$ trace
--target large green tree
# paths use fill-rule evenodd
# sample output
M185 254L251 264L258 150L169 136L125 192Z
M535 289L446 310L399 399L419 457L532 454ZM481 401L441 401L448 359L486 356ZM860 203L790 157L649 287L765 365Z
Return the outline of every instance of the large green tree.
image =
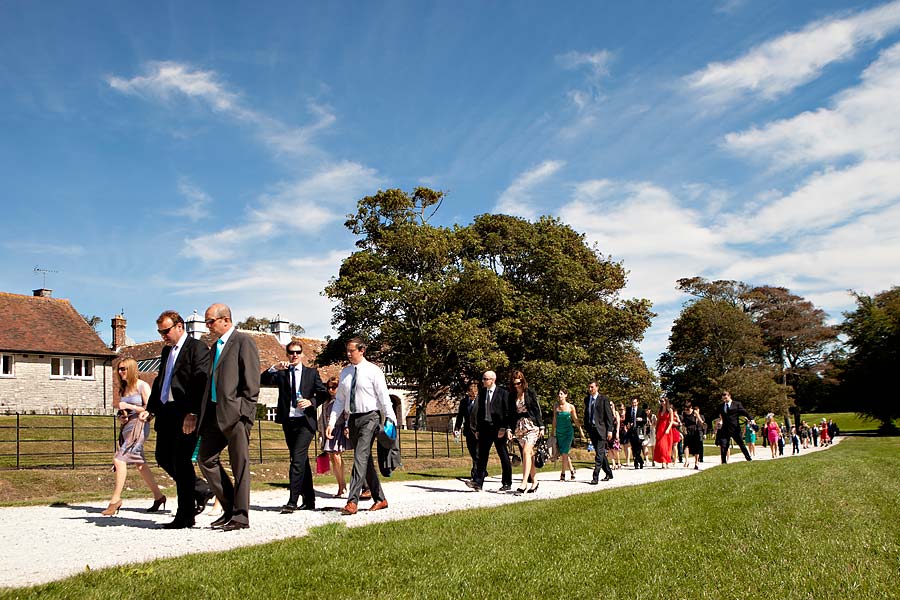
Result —
M345 224L358 238L356 251L343 262L338 276L326 287L326 294L337 302L332 323L341 336L330 345L328 359L337 357L347 336L361 334L370 340L371 356L393 366L393 374L415 388L419 424L424 423L424 408L428 401L460 386L466 378L476 378L482 370L495 369L501 378L511 368L522 368L548 404L557 386L584 387L589 379L600 378L610 390L621 393L654 384L635 348L652 316L647 300L619 300L618 293L626 282L624 269L585 244L584 238L556 219L545 217L533 222L504 215L480 215L469 226L437 227L428 222L443 199L443 193L418 187L411 194L394 188L363 198Z
M848 355L842 369L842 386L845 397L851 398L856 411L880 420L885 431L897 432L893 420L900 418L900 411L894 370L900 365L900 288L896 286L873 296L856 294L856 310L846 313L840 330L847 336Z

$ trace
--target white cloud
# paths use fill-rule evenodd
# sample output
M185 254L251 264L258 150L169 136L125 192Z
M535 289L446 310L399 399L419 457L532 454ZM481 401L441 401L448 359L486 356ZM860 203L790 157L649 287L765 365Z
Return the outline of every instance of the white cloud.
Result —
M851 58L860 48L900 29L900 1L896 1L846 17L832 17L811 23L800 31L785 34L755 47L733 61L712 63L685 78L686 86L707 101L718 104L732 101L746 95L757 95L767 99L774 99L818 77L826 65Z
M331 251L324 254L284 259L254 261L237 265L223 266L215 276L207 279L194 279L174 286L178 295L205 298L205 304L225 300L239 320L251 315L271 318L277 314L288 321L302 325L307 330L304 335L321 338L332 333L331 324L331 301L321 293L331 278L338 272L343 259L353 252L353 248ZM303 275L297 278L287 273Z
M247 245L256 244L284 234L316 232L329 224L344 217L345 212L334 212L331 207L351 207L358 197L382 182L375 171L356 163L346 162L328 167L307 178L277 185L272 192L259 195L256 206L249 210L241 219L242 224L187 239L182 251L187 256L199 258L202 262L214 262L234 259Z
M742 132L727 134L724 146L735 152L770 160L775 167L840 159L846 157L869 159L900 159L900 111L897 106L900 95L900 42L887 49L863 72L860 84L844 91L836 97L832 108L812 111Z
M212 198L207 193L191 182L189 178L185 177L180 177L178 183L178 191L186 200L185 205L171 213L177 216L182 216L193 222L203 219L209 216L209 206L212 202Z
M501 193L495 206L494 212L518 216L528 219L534 219L537 215L537 211L532 202L532 193L535 187L546 181L558 172L565 165L565 161L548 160L529 170L519 175L508 188Z
M80 245L70 244L58 244L39 242L20 240L21 241L12 240L3 242L2 246L9 250L15 252L34 254L39 254L69 256L82 256L86 251L84 247Z
M785 239L801 233L823 231L830 227L847 222L855 217L900 201L900 161L867 161L841 170L828 170L814 175L795 191L747 214L732 215L725 221L725 233L734 242L761 242L774 239Z
M297 155L303 155L318 151L311 143L314 136L332 125L337 119L329 108L313 102L309 103L308 107L315 120L312 124L301 127L290 127L279 120L246 105L241 95L228 88L215 71L198 69L186 64L170 61L151 61L145 64L146 74L127 79L114 76L106 78L108 85L117 91L146 98L168 101L179 95L205 103L214 111L255 127L257 136L275 152Z
M587 67L594 76L597 77L608 75L609 71L609 65L614 55L609 50L600 50L593 52L583 52L571 51L565 54L557 55L556 60L564 69L576 69L582 67Z
M599 250L615 259L621 259L630 273L625 293L663 303L673 301L681 297L674 284L678 278L695 275L727 264L734 255L725 248L725 239L704 222L699 213L682 205L677 198L661 187L648 183L617 183L606 180L591 180L575 184L571 201L559 210L560 218L586 234L587 240L598 245Z

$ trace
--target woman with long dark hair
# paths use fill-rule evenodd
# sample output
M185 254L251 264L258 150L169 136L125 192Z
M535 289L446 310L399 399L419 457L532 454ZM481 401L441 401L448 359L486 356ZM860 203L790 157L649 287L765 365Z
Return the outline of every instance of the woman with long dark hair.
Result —
M532 487L527 489L527 493L534 493L538 488L539 483L536 478L536 467L534 463L534 447L544 430L541 412L536 396L528 387L527 381L521 371L515 370L510 377L509 396L515 403L517 418L515 430L515 435L521 448L523 472L521 487L517 489L518 494L526 492L527 484L529 480L533 481Z
M118 408L122 426L119 439L119 448L113 459L116 476L115 488L107 508L101 513L106 516L114 516L122 505L121 496L126 480L128 464L134 464L146 484L154 494L154 502L147 512L155 512L166 503L167 497L162 494L144 457L144 444L150 429L150 423L139 421L139 414L145 411L151 388L149 384L139 379L136 360L126 357L117 366L115 377L120 397Z

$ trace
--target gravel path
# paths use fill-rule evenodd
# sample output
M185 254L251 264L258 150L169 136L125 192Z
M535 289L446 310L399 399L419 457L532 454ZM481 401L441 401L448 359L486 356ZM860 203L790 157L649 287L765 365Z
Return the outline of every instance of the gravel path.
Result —
M369 500L360 504L361 512L348 518L338 513L346 500L331 498L336 486L317 487L317 510L281 515L278 510L286 500L287 490L252 492L251 528L227 533L207 527L215 517L206 514L200 515L194 528L185 530L163 530L159 525L173 519L168 511L155 514L144 512L152 500L126 500L117 517L105 517L100 514L107 504L96 502L58 506L0 508L0 564L2 568L1 586L18 587L61 579L86 570L209 551L216 551L306 535L310 528L336 522L354 526L468 509L561 497L688 476L719 465L717 456L707 456L699 471L677 467L666 469L648 467L642 470L627 468L615 471L613 480L594 486L588 484L592 472L588 469L579 469L576 482L559 482L557 472L539 474L540 487L536 493L520 495L496 492L500 485L499 476L487 479L484 492L474 492L459 480L424 480L396 482L382 480L390 504L388 509L372 514L364 511L370 504ZM755 460L770 460L768 448L758 447ZM731 458L736 462L744 461L739 452ZM801 456L822 449L811 448L802 452ZM514 489L518 482L518 475L514 469Z

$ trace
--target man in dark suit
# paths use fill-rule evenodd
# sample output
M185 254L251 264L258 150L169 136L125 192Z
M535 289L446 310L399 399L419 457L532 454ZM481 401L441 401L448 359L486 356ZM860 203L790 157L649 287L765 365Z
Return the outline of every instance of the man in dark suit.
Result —
M501 463L501 492L511 490L512 478L512 469L507 447L507 440L511 439L515 416L514 408L510 406L507 391L496 386L496 374L492 371L485 371L482 380L482 389L479 393L476 417L476 434L478 441L476 476L466 485L478 491L482 489L487 470L487 465L490 449L494 446Z
M733 400L729 391L725 390L722 394L722 402L718 413L721 418L722 425L717 440L720 444L721 460L722 464L727 463L728 453L728 447L731 440L735 441L741 450L747 461L751 461L752 459L745 445L738 420L739 416L743 416L748 419L752 417L739 401Z
M585 411L588 433L595 450L595 464L591 482L592 486L598 484L600 470L606 474L602 481L610 481L613 477L612 471L608 461L607 452L607 444L611 442L615 431L615 421L609 399L598 391L598 385L596 381L592 381L589 385L589 393L585 399Z
M212 335L219 338L211 350L210 393L200 413L200 445L198 459L200 467L223 509L223 515L211 524L226 531L249 528L250 471L249 466L249 436L255 418L260 381L259 355L256 345L250 336L234 329L230 308L223 304L213 304L206 310L205 321ZM227 446L234 483L229 477L220 461L220 453Z
M317 370L302 364L303 346L299 341L291 341L286 346L287 360L278 362L261 375L261 384L278 386L279 394L275 422L281 423L290 455L290 469L289 473L290 487L289 499L280 512L286 514L299 510L315 510L315 496L309 459L309 447L317 431L316 408L327 400L329 396ZM298 506L297 502L302 496L302 503Z
M454 428L457 435L461 432L464 437L472 462L471 472L470 476L472 480L476 479L478 455L478 440L475 427L476 423L478 400L478 386L477 382L473 381L467 385L467 394L460 402Z
M204 343L187 335L182 317L175 311L170 310L162 313L157 320L158 333L162 336L164 343L158 375L153 383L146 411L139 416L144 421L155 416L155 429L157 436L155 456L158 464L172 477L176 484L178 507L173 521L164 525L165 528L174 529L193 527L195 514L199 514L213 495L205 481L196 477L192 460L197 441L197 418L206 399L209 363L209 351Z
M644 411L639 408L639 402L636 397L631 400L630 406L626 407L625 422L628 436L628 440L631 446L635 469L644 469L644 460L642 455L645 424Z

